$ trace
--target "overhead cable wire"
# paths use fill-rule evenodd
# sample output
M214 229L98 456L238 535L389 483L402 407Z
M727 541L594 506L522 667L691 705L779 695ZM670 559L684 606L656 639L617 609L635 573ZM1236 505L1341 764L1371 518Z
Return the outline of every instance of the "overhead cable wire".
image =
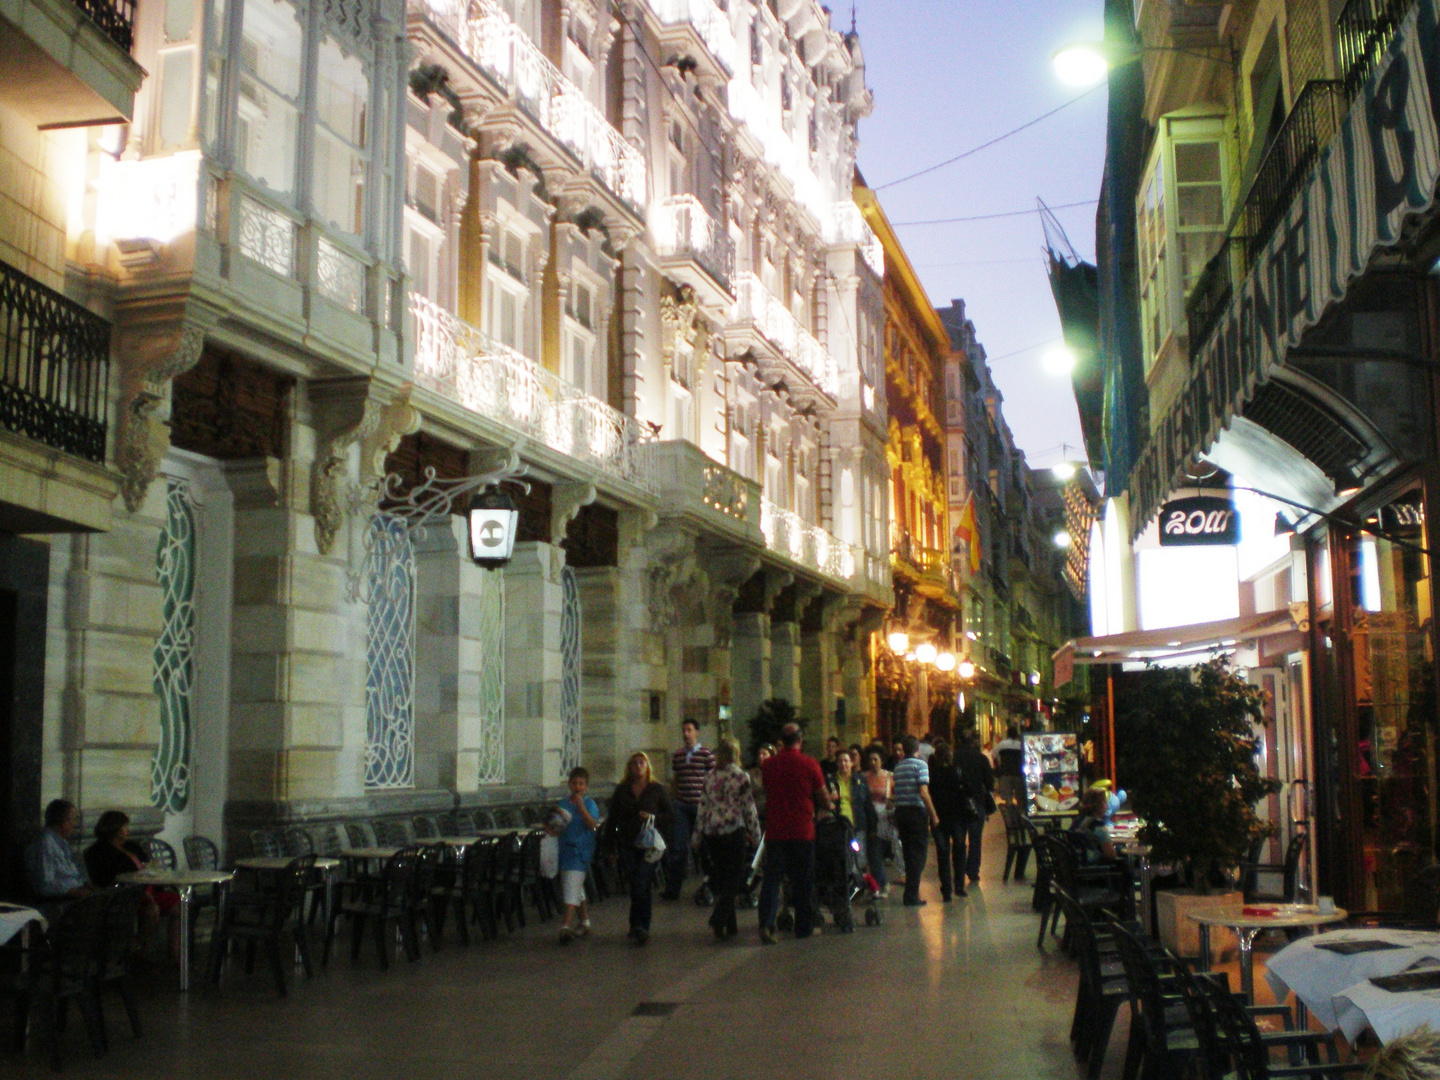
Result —
M921 226L940 225L1026 216L1040 213L1039 208L1033 207L1028 209L958 217L951 218L893 222L891 227ZM1089 199L1048 207L1053 211L1094 205L1098 204L1098 199Z
M921 170L876 186L872 189L877 192L929 174L965 159L981 151L997 144L1053 116L1084 99L1107 84L1102 82L1055 108L1023 124L955 156Z

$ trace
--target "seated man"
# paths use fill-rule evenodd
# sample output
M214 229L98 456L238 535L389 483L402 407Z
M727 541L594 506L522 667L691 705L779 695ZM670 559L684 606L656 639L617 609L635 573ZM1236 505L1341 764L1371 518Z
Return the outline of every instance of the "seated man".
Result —
M59 911L64 901L87 895L90 891L85 873L70 846L69 841L78 824L79 814L74 804L58 798L47 805L45 813L45 828L27 848L25 854L26 871L31 891L39 902L37 906L49 918Z

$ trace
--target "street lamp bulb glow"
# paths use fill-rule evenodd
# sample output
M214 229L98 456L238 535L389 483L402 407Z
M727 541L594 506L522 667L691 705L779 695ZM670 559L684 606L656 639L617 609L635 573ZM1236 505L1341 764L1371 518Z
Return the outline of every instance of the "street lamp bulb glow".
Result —
M1056 77L1064 84L1079 87L1089 87L1107 79L1110 64L1098 43L1076 43L1063 48L1054 54L1052 62Z
M905 654L903 659L908 663L916 661L916 654L912 651Z
M1063 529L1056 532L1052 539L1054 546L1059 549L1067 549L1071 547L1073 541L1070 533Z
M954 670L957 662L954 654L947 651L939 653L935 659L935 666L939 672L949 673Z
M923 642L916 647L915 652L916 657L919 662L923 664L933 664L937 658L938 651L935 645L929 642Z
M889 634L887 641L890 648L894 653L903 655L908 651L909 645L909 641L908 634L903 631L894 631Z
M966 660L960 662L958 666L958 673L961 678L967 680L973 678L976 670L974 664L970 661Z
M1029 679L1031 686L1038 686L1041 681L1041 674L1037 671L1031 673Z
M1042 356L1042 366L1047 373L1058 376L1063 376L1071 374L1077 365L1077 358L1073 350L1066 346L1061 345L1049 350Z
M1071 462L1065 461L1052 466L1051 471L1056 478L1063 481L1067 481L1074 478L1077 472L1077 467Z

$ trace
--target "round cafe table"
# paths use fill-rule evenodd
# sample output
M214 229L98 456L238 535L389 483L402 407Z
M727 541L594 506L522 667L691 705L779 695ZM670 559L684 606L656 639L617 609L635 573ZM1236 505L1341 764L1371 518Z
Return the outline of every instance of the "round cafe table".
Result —
M1238 940L1242 990L1248 1003L1254 1003L1253 940L1263 930L1309 928L1345 920L1349 913L1340 907L1323 913L1314 905L1284 904L1247 906L1232 905L1203 908L1188 912L1188 917L1199 925L1201 971L1208 971L1210 955L1210 927L1225 927L1234 930Z
M234 876L228 871L147 869L117 875L117 880L126 884L153 886L175 890L179 897L177 914L180 930L180 991L188 991L190 980L191 927L189 918L192 895L196 888L211 886L227 886Z

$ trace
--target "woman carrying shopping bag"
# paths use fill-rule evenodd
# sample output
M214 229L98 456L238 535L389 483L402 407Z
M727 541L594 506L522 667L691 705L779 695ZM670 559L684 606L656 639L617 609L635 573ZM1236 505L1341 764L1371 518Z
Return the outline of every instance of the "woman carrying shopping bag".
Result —
M635 752L627 762L625 774L613 793L605 826L604 840L612 860L618 861L622 877L629 882L631 900L628 937L639 946L648 942L652 913L652 897L655 874L663 848L663 837L670 832L673 817L670 799L665 787L654 780L649 759L643 752Z

